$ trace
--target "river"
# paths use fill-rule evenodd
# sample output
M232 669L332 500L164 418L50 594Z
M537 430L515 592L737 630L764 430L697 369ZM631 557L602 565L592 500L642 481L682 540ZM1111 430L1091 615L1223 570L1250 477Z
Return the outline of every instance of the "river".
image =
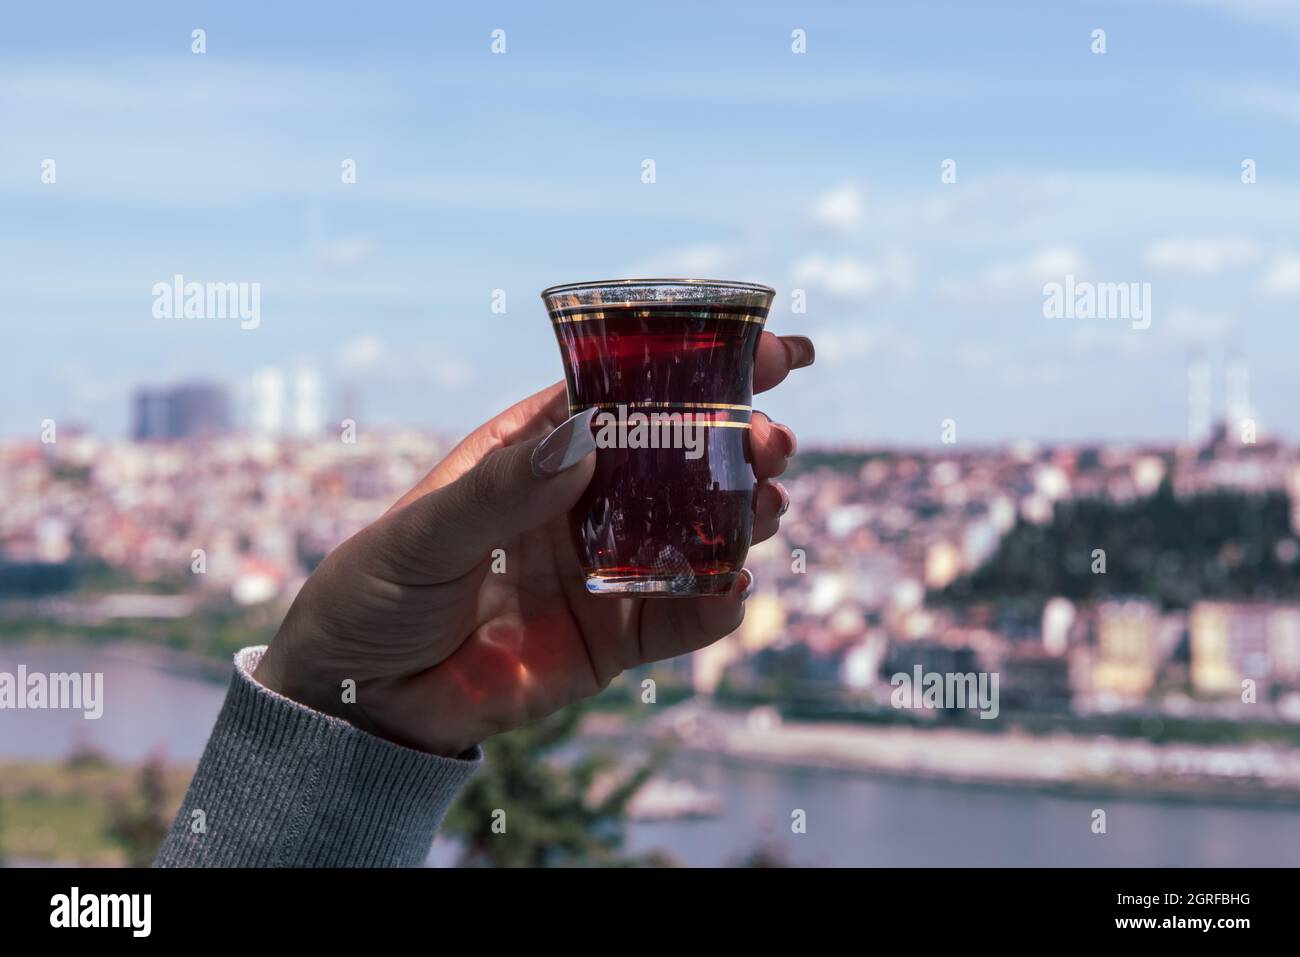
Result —
M788 863L812 866L1295 866L1300 865L1300 812L1249 807L1159 803L1124 799L1076 799L1033 792L906 782L854 773L746 765L716 754L678 753L665 769L668 777L689 782L721 800L721 814L701 819L629 823L629 850L662 850L686 866L725 865L766 845ZM31 672L86 671L104 673L104 714L96 721L68 711L0 711L0 759L59 760L77 745L89 745L118 760L137 761L153 753L185 764L197 760L223 698L225 688L202 669L138 648L81 649L52 647L0 648L0 671L15 672L20 662ZM1107 812L1106 834L1092 833L1092 811L1099 806ZM806 833L792 834L791 819L796 809L805 812ZM431 860L446 863L451 850L440 841Z

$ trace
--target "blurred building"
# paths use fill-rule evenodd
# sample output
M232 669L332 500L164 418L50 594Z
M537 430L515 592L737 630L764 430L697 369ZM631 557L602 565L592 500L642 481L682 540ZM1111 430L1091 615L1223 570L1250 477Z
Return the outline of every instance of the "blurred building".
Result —
M1191 665L1192 686L1197 692L1208 695L1235 695L1241 692L1243 679L1252 679L1261 685L1300 686L1300 605L1240 602L1197 602L1190 613Z
M1212 427L1211 367L1208 359L1203 356L1199 356L1189 364L1187 375L1187 439L1191 444L1200 445L1209 439Z
M1067 599L1058 596L1048 600L1045 604L1042 616L1042 648L1046 653L1059 656L1065 654L1068 648L1070 633L1077 619L1075 605Z
M251 408L249 419L253 432L258 435L275 437L285 433L287 418L286 400L287 386L286 379L282 370L276 367L264 367L254 374L249 385L249 400Z
M772 646L783 636L786 617L782 603L774 594L762 592L749 599L745 619L737 632L696 652L692 657L692 684L696 692L710 694L716 691L723 676L731 666Z
M312 438L320 435L324 427L324 389L321 375L315 368L307 365L299 365L287 372L278 366L267 366L256 371L248 382L245 389L248 405L247 413L252 432L257 435L275 438L287 437Z
M293 378L294 390L292 413L290 424L292 433L299 437L309 438L320 435L324 427L323 392L321 376L314 368L304 366L295 370Z
M976 650L968 645L929 639L921 639L896 645L887 659L886 669L890 674L901 673L912 674L918 665L923 673L962 674L978 672L982 669Z
M939 541L930 545L926 553L925 568L925 581L928 588L941 589L950 584L965 570L962 563L962 552L958 547L947 541Z
M1103 694L1112 694L1123 698L1138 699L1147 696L1154 686L1161 657L1161 650L1158 641L1159 611L1153 603L1137 599L1101 603L1097 609L1096 628L1096 660L1091 677L1092 691Z
M133 394L132 417L132 437L138 441L164 441L208 437L223 434L230 429L229 399L224 389L212 384L195 383L155 389L140 388Z
M1070 712L1074 692L1070 658L1034 645L1014 648L999 664L1001 706L1008 711L1018 711L1065 714Z

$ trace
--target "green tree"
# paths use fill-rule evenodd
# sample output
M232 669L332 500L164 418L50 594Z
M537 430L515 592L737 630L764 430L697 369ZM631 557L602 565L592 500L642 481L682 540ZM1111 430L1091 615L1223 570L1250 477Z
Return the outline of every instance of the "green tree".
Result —
M663 762L667 752L657 750L631 770L621 767L612 754L586 749L573 740L586 707L575 705L533 725L491 739L485 744L486 762L459 797L444 825L444 832L463 842L461 865L466 866L533 867L560 866L632 866L670 863L661 855L630 856L623 851L627 803Z
M1293 596L1300 587L1300 562L1286 560L1286 543L1293 547L1289 498L1279 491L1252 494L1227 488L1185 497L1176 496L1167 480L1152 496L1120 504L1104 499L1082 499L1057 503L1051 523L1041 526L1020 520L984 565L931 597L939 605L989 601L1024 604L1035 615L1047 599L1058 594L1074 600L1095 601L1117 596L1146 595L1170 608L1185 608L1201 598L1274 599ZM1106 574L1094 574L1091 567L1097 548L1106 552Z
M165 769L160 759L152 758L141 767L138 778L138 791L123 798L117 798L111 804L107 836L125 850L128 867L149 867L155 858L169 827L169 817L166 812Z

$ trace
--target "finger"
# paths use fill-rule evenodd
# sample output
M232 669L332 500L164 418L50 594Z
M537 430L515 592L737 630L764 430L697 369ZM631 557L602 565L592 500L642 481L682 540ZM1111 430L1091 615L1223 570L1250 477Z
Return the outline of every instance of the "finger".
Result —
M812 365L815 359L815 350L811 339L805 336L778 336L765 330L760 337L756 358L754 377L754 392L759 393L772 388L784 380L791 370Z
M755 493L755 517L750 543L756 543L769 539L778 531L781 518L789 508L789 493L781 483L773 481L759 483Z
M789 427L773 422L765 413L755 410L751 417L751 424L749 432L754 475L761 480L781 475L786 469L797 448L797 439Z
M730 592L724 596L701 598L660 598L646 599L640 625L640 644L641 664L674 657L700 649L735 631L744 619L744 600L753 589L753 574L744 568Z
M406 584L425 584L453 580L481 564L493 548L568 511L578 500L594 473L596 443L590 422L596 411L593 407L573 416L542 439L510 445L492 452L455 481L384 517L383 546L396 581Z
M453 482L495 450L542 436L561 425L570 416L565 382L557 382L515 404L477 428L464 439L414 487L388 510L396 511L427 494Z

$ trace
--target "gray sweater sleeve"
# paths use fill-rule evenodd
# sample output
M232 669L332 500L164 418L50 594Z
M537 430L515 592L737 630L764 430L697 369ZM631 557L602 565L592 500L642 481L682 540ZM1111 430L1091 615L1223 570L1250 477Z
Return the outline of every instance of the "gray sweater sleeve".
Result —
M154 865L160 867L258 867L291 866L331 867L418 866L425 859L437 829L452 800L483 759L478 747L460 758L446 758L412 750L371 735L342 720L305 707L263 687L250 677L266 647L258 646L237 652L231 686L184 800Z

